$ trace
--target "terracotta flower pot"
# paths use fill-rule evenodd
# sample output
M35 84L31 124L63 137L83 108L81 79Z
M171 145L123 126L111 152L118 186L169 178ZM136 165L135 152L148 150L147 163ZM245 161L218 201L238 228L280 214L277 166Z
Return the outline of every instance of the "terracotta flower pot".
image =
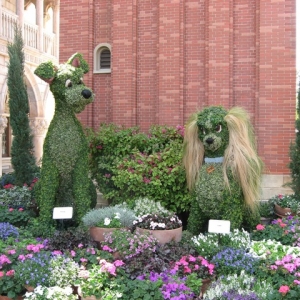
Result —
M3 295L0 295L0 300L13 300L13 299ZM18 295L17 300L22 300L25 298L23 296L19 296Z
M212 279L210 278L205 278L207 279L202 279L202 283L200 291L200 293L199 297L202 299L203 296L206 291L209 287L212 282Z
M24 287L25 287L28 292L33 292L35 288L34 286L25 285Z
M99 242L103 242L104 240L104 233L107 233L112 232L119 229L120 228L108 228L94 227L90 227L89 232L90 230L90 235L94 241Z
M294 215L293 216L295 215L291 210L290 208L283 208L277 204L275 204L275 214L281 217L286 217L290 215Z
M136 227L137 232L143 233L147 232L154 236L157 240L158 240L159 244L165 244L171 242L173 239L175 242L179 242L181 240L182 236L182 227L176 228L177 229L165 230L153 230L145 229L137 227L137 229Z

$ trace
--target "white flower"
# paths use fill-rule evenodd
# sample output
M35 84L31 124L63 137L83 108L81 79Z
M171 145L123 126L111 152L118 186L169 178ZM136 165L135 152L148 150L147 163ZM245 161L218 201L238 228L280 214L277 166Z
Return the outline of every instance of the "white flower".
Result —
M115 216L115 217L113 218L120 219L120 214L121 213L117 212L116 211Z
M104 221L104 225L106 225L106 226L110 224L111 220L109 218L105 218Z

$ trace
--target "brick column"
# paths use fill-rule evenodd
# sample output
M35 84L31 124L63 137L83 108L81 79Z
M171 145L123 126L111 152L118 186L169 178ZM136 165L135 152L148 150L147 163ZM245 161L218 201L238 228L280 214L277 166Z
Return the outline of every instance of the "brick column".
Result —
M259 60L260 65L259 72L259 105L258 109L259 115L259 119L257 123L259 134L259 149L266 166L266 173L289 174L288 164L289 160L288 158L290 143L295 140L295 126L296 89L295 32L295 21L296 1L292 0L280 1L257 0L257 4L259 9L259 24L260 28L258 40L260 45Z
M208 6L207 19L207 37L208 49L206 67L207 67L206 74L206 79L208 83L207 96L208 101L207 105L222 105L226 107L232 105L230 97L232 93L232 68L231 70L232 49L233 45L231 44L232 40L232 0L211 0L206 2Z
M133 1L120 1L112 0L112 71L112 84L113 88L112 93L112 103L113 111L112 120L114 123L123 124L127 126L132 126L136 125L136 54L136 6Z
M183 67L181 57L183 54L181 51L181 38L183 26L181 15L182 12L181 1L175 0L161 0L159 3L159 7L158 40L159 41L158 46L158 90L159 106L157 112L159 124L173 125L175 123L179 124L182 120L180 110L182 110L182 100L181 87L183 83L182 78Z

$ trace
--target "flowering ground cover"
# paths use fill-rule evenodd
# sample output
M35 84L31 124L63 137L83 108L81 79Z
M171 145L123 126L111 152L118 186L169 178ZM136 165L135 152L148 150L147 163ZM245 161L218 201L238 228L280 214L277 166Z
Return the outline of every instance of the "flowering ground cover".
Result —
M235 230L227 235L218 235L210 233L193 236L184 230L183 239L179 243L173 242L163 245L156 243L155 238L126 230L120 230L114 235L110 232L99 249L90 239L69 248L57 248L51 237L44 239L31 236L29 231L15 227L6 223L0 223L0 228L5 228L9 226L9 230L0 232L0 294L6 294L12 298L22 293L26 299L80 299L78 293L84 297L94 295L100 299L206 299L210 300L241 299L249 300L276 299L300 299L300 250L298 246L299 218L290 216L282 219L276 219L269 225L258 224L252 233L242 230ZM201 286L206 279L210 279L211 283L205 293L201 293ZM35 287L34 292L27 292L25 287L29 285ZM57 238L63 232L53 235ZM72 229L81 233L80 229ZM88 236L88 229L84 233ZM119 251L118 256L113 255Z
M40 224L37 218L29 214L29 220L21 227L19 221L28 210L26 207L2 207L2 212L6 211L6 222L0 223L0 295L6 295L13 299L22 294L25 300L41 299L64 300L83 299L91 295L103 300L115 299L168 299L245 300L300 299L300 265L299 230L300 217L296 216L275 219L268 225L258 224L251 232L235 229L229 234L201 233L195 236L185 230L180 242L172 241L166 244L161 244L150 234L137 231L135 222L142 226L142 216L150 222L144 224L149 229L153 221L160 228L171 229L182 225L180 220L172 213L147 199L139 199L139 204L131 209L124 204L104 210L95 210L87 214L83 226L58 229ZM121 228L106 234L103 242L94 243L89 233L89 227L98 222L107 227L128 223L130 218L133 227ZM32 292L27 291L28 286L35 288ZM110 217L103 212L111 211Z

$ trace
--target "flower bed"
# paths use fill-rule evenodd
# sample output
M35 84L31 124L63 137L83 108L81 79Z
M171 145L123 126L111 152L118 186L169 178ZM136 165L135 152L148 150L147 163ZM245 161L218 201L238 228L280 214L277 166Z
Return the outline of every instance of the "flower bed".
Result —
M209 300L222 299L241 299L251 300L294 299L300 298L300 269L299 230L300 216L290 216L276 219L269 225L258 224L251 233L244 230L235 230L229 234L202 233L193 237L189 232L184 231L180 242L173 241L164 245L159 244L155 237L135 231L134 225L131 229L121 229L107 234L99 250L89 237L88 228L72 228L53 232L49 237L40 238L31 226L23 228L13 226L8 223L0 223L1 232L0 247L0 294L13 298L21 294L26 300L47 298L51 300L58 299L79 299L79 293L84 297L94 296L100 299L205 299ZM204 294L200 290L208 278L210 284ZM32 292L26 291L27 284L36 289ZM157 209L153 209L148 213L152 213Z

